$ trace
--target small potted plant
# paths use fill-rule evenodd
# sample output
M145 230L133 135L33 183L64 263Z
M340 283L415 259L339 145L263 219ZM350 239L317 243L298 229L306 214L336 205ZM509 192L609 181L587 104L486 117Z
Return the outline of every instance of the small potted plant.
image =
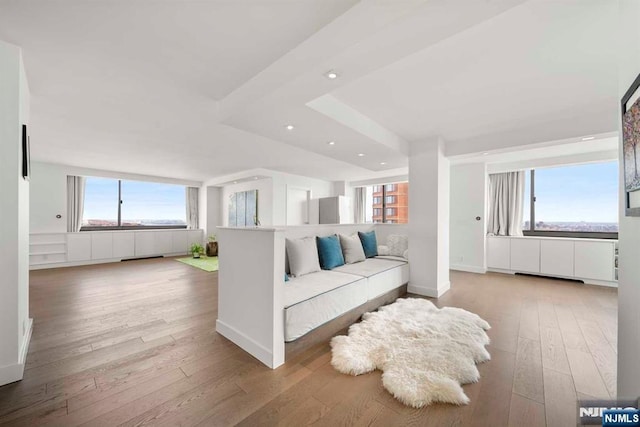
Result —
M201 254L205 253L204 252L204 249L202 245L198 243L193 243L190 248L190 252L192 253L194 259L195 258L200 258Z
M210 257L213 257L218 256L218 242L217 242L215 234L213 234L208 237L208 241L206 247L206 255Z

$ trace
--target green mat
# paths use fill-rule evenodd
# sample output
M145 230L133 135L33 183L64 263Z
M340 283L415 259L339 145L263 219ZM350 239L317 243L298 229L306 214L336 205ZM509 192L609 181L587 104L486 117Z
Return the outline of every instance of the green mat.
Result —
M218 271L218 257L209 257L203 256L200 258L192 258L194 257L181 258L175 259L178 261L197 268L201 269L205 271L210 272Z

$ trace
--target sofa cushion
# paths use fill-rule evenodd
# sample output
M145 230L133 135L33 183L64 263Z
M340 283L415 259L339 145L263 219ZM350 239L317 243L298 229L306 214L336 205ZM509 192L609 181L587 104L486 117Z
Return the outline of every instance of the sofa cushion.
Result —
M317 296L357 281L362 280L362 276L355 275L334 271L321 271L295 278L291 278L284 291L284 303L285 309L289 307Z
M290 272L292 276L297 277L307 274L320 271L320 267L316 243L314 237L304 237L306 238L294 239L286 239L286 248Z
M377 241L375 231L368 232L358 232L358 235L362 243L363 248L366 258L371 258L377 255Z
M349 236L341 234L340 233L339 237L344 257L345 263L350 264L363 261L366 259L361 241L358 235L356 234Z
M335 235L324 237L316 237L317 249L319 257L320 265L323 270L330 270L345 264L341 246L338 237Z
M406 261L395 260L383 258L370 258L365 261L360 263L344 265L333 270L333 272L340 272L369 278L370 277L385 271L405 265Z

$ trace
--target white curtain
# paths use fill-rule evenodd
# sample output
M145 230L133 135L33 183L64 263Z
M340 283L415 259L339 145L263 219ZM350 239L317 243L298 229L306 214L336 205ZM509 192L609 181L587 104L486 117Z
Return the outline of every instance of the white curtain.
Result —
M84 205L86 178L78 176L67 176L67 232L79 232L82 225Z
M355 190L354 213L354 217L355 223L364 223L366 218L365 217L366 192L364 187L357 187Z
M199 227L198 219L199 207L198 208L199 200L199 188L195 187L186 187L186 207L187 229L198 229Z
M488 234L506 236L522 236L522 224L525 183L525 175L524 171L513 172L494 174L489 174L489 214L487 228Z

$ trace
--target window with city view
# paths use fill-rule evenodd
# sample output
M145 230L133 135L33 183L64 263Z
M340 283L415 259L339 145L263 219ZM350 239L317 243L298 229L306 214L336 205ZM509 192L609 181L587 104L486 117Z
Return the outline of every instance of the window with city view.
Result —
M365 221L369 223L408 223L408 182L380 185L365 187Z
M126 181L117 179L88 177L86 180L82 230L107 227L111 228L142 227L186 227L186 206L185 187L177 185L135 181Z
M536 169L526 173L525 196L523 218L525 234L532 234L539 232L618 233L618 161L600 163Z

